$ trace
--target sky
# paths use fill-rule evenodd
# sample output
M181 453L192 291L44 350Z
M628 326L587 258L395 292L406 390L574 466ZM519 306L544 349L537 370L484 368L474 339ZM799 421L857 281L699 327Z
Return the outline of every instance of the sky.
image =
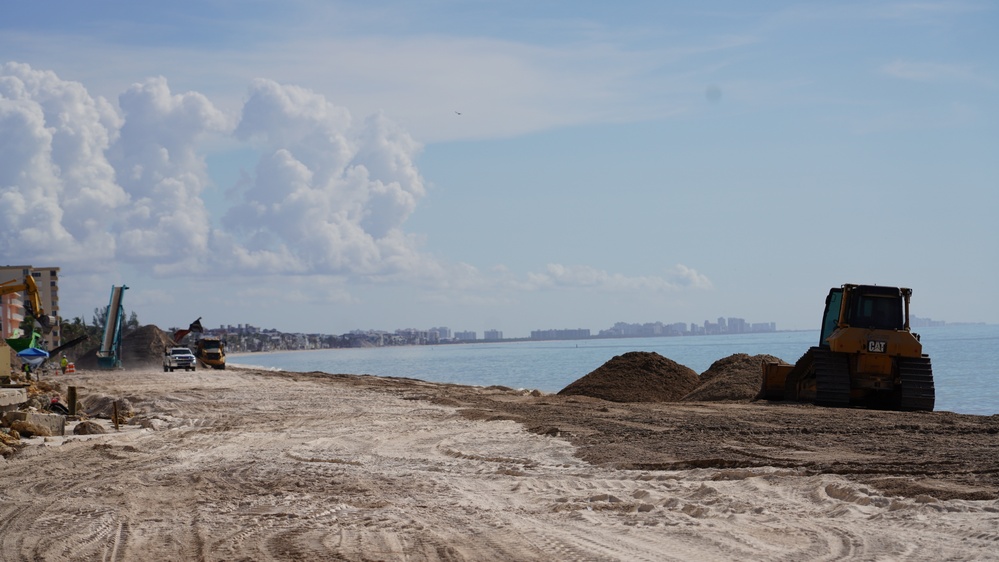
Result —
M163 3L0 0L0 264L60 267L60 313L88 321L107 304L112 285L128 285L123 306L144 324L179 328L200 317L206 326L247 324L289 332L326 333L435 327L527 337L532 330L588 328L595 333L618 322L702 323L723 317L776 323L778 329L817 329L828 288L854 283L911 287L913 315L951 322L999 322L999 225L999 4L990 1L860 2L652 2L440 0L342 2L310 0L258 1L206 0Z

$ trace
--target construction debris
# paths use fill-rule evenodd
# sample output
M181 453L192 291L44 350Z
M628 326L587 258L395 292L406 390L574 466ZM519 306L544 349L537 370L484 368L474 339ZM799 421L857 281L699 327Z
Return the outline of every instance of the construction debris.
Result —
M6 412L3 417L3 424L23 437L64 435L65 417L61 415L35 412L17 411L15 412Z

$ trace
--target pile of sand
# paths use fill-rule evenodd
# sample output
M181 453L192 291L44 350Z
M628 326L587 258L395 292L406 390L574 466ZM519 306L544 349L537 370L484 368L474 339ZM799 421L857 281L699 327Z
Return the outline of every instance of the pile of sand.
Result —
M149 367L162 364L164 352L169 347L173 345L170 335L153 325L146 325L126 334L122 337L121 350L121 357L122 365L131 368ZM97 349L93 349L82 355L76 362L77 367L81 369L97 369Z
M696 388L699 382L698 374L691 369L653 352L641 352L635 351L616 356L595 370L570 384L557 393L561 395L582 395L617 402L671 402L678 401Z
M751 355L738 353L714 362L700 377L691 369L653 352L635 352L616 356L597 369L568 385L557 394L564 395L580 395L617 402L742 401L752 401L759 393L763 361L784 361L771 355Z
M691 392L683 397L682 401L711 401L734 400L746 401L754 399L760 391L762 372L762 362L767 361L782 361L778 358L767 354L749 356L744 353L738 353L716 361L700 377L700 384Z

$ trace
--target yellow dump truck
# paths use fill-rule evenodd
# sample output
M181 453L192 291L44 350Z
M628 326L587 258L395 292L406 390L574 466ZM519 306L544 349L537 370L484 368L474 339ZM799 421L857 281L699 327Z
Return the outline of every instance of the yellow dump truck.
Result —
M215 369L225 369L225 343L221 338L214 336L206 336L199 339L196 344L195 356L203 366Z
M856 406L893 410L934 410L935 394L930 358L923 354L919 336L910 330L909 313L911 289L885 286L846 284L830 290L826 300L818 345L809 349L794 365L777 362L764 362L760 396L765 399L810 402L818 405L843 407Z

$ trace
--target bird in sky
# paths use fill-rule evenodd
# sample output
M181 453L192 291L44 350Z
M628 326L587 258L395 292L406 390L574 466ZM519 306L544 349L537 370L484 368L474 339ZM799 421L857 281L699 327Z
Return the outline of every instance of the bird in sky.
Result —
M455 114L460 115L458 116L462 115L462 113L458 111L455 111Z

